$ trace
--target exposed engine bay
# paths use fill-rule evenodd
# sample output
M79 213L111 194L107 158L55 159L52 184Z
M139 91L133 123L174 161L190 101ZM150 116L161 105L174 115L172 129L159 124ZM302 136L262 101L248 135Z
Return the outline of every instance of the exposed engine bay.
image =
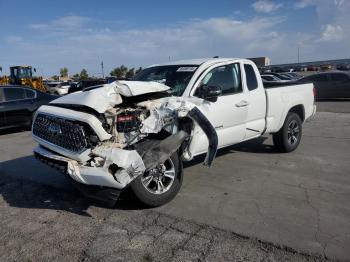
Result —
M54 100L49 106L44 106L39 109L33 124L33 138L41 145L34 150L39 159L54 160L67 166L66 171L72 179L80 183L122 189L132 182L135 178L155 168L171 156L174 152L178 152L183 159L190 160L192 157L188 149L191 139L198 128L204 132L208 139L209 145L207 154L204 164L210 166L215 156L218 144L217 134L214 128L197 106L204 101L196 98L172 97L168 92L169 87L155 82L118 81L98 87L92 88Z

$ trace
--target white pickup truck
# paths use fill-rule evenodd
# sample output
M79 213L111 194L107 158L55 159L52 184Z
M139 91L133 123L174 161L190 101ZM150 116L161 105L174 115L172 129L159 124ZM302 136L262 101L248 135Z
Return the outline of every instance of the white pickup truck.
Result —
M143 70L131 81L116 81L112 83L93 87L59 98L38 109L33 122L32 130L33 138L40 144L34 150L35 156L40 160L62 171L87 195L101 199L109 203L115 203L121 190L129 186L140 201L149 206L159 206L169 201L176 196L181 186L183 174L182 161L189 161L195 156L206 153L204 164L210 166L218 149L258 137L264 134L272 134L274 145L282 152L290 152L298 148L302 135L302 123L315 114L313 84L292 85L284 82L283 86L264 87L258 69L250 59L228 59L204 59L180 61L151 66Z

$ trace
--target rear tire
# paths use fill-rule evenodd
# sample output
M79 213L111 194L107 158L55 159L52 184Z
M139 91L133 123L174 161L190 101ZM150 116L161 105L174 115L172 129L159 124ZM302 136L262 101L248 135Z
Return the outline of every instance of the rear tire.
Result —
M176 196L180 189L182 184L182 163L180 160L177 151L173 155L162 164L157 166L157 168L151 170L142 175L138 176L131 184L131 188L138 200L147 206L151 207L155 207L163 205L169 202ZM162 172L159 170L163 170Z
M293 112L289 112L282 127L278 132L273 134L273 142L275 147L281 152L287 153L290 152L294 151L298 146L301 140L302 134L302 122L298 114L297 114Z

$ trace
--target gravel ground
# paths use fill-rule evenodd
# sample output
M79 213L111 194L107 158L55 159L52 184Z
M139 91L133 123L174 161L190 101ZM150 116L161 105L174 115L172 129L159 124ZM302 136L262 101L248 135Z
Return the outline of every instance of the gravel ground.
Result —
M0 235L0 261L170 261L319 261L324 259L299 254L282 247L277 247L215 228L166 215L148 209L140 209L136 201L127 193L113 210L96 204L91 206L91 202L77 193L58 190L41 184L11 178L5 175L0 175ZM136 204L124 204L131 201Z

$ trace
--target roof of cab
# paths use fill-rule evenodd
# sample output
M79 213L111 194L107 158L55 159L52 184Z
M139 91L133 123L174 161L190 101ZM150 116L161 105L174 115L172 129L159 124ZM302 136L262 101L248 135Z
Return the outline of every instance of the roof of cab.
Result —
M148 67L152 67L157 66L176 65L197 65L197 66L201 65L205 63L211 64L213 63L217 63L235 60L239 61L243 60L239 58L201 58L199 59L191 59L187 60L171 61L167 62L158 64L155 64Z

